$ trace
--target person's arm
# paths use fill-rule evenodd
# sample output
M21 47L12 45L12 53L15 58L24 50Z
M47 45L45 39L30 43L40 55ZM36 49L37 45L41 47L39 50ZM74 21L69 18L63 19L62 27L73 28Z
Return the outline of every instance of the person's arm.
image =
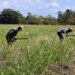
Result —
M15 37L13 37L13 41L16 41L18 39Z

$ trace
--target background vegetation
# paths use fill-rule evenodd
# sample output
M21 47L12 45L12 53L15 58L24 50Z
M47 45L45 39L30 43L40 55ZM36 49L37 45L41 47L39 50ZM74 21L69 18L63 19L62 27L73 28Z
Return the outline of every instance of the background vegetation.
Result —
M35 14L29 12L27 15L28 16L23 16L20 12L12 9L3 9L5 10L1 11L0 16L0 23L3 24L29 24L36 25L34 24L38 25L42 24L40 25L59 25L57 24L61 25L59 24L65 25L69 25L67 24L72 25L74 25L75 23L75 11L74 11L70 9L65 10L64 12L58 11L57 15L58 13L58 17L56 18L57 17L52 17L50 14L46 16L39 16Z

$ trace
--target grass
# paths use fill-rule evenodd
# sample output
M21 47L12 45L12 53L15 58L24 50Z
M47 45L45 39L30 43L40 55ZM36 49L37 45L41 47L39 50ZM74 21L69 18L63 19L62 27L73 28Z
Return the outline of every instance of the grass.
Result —
M25 25L22 32L18 33L17 37L25 37L29 39L21 40L17 40L17 41L13 43L12 47L7 47L7 45L5 37L6 34L9 29L16 27L16 25L1 25L0 28L0 75L41 75L44 70L45 70L47 66L52 65L57 63L58 64L62 64L66 65L71 64L74 60L75 62L74 54L73 54L75 51L74 52L75 46L74 47L75 43L75 37L74 37L69 36L67 40L66 36L62 43L61 45L60 42L56 33L58 29L66 27L72 27L74 30L75 28L74 26L53 26L35 25L31 26L33 25Z

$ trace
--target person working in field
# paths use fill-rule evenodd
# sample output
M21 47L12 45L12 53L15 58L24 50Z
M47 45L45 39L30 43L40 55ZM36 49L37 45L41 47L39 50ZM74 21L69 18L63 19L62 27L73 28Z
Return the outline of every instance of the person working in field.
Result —
M17 33L22 30L22 27L20 26L16 27L15 29L11 29L7 32L6 37L7 43L8 45L12 45L12 44L16 39Z
M67 37L68 33L72 32L74 31L70 28L63 28L59 30L58 29L57 34L60 40L64 39L63 35L64 33Z

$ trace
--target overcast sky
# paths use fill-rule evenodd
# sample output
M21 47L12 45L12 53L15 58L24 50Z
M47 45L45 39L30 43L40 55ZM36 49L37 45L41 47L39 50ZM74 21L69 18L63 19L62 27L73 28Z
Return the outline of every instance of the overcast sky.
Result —
M57 16L57 12L60 10L61 11L65 11L63 10L70 9L75 10L75 0L0 0L0 11L1 11L5 8L9 8L14 9L21 12L23 15L27 15L28 12L30 12L34 14L46 16L47 15L51 15L56 17Z

